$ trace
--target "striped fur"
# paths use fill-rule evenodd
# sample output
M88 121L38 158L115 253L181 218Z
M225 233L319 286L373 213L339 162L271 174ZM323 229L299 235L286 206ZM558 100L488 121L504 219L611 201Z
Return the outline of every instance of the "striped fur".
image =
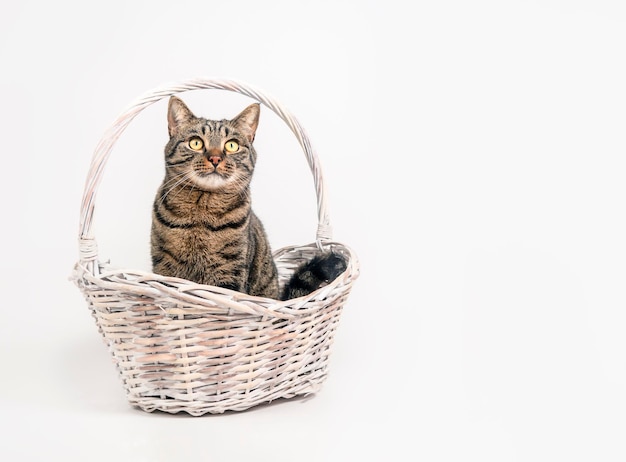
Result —
M252 144L258 123L260 106L253 103L232 120L210 120L195 117L180 99L171 96L168 109L168 127L170 139L165 148L165 177L157 193L153 206L151 245L153 271L159 274L187 279L195 282L223 287L253 295L278 298L278 278L269 243L261 222L251 209L250 185L257 155ZM238 151L231 153L226 151L224 144L229 141L236 141L239 145ZM195 150L189 146L192 139L200 139L203 149Z
M252 104L231 120L209 120L195 116L179 98L171 96L168 108L168 128L170 139L165 148L165 177L155 197L152 216L151 249L153 272L167 276L177 277L204 284L218 286L253 295L285 300L302 296L333 280L346 269L345 261L339 255L328 253L314 258L297 269L280 293L277 270L263 225L251 209L250 186L257 156L253 144L260 113L260 104ZM239 148L231 153L228 149L234 140Z

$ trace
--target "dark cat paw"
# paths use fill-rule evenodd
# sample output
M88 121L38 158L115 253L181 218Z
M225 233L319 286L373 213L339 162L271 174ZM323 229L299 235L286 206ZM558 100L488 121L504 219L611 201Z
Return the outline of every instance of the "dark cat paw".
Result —
M343 256L331 251L315 256L315 257L299 266L294 273L284 288L281 299L285 300L300 297L308 294L328 284L336 278L347 269L347 263Z
M321 282L325 283L329 283L346 270L347 266L345 259L339 254L331 251L317 256L312 259L310 263L310 269Z

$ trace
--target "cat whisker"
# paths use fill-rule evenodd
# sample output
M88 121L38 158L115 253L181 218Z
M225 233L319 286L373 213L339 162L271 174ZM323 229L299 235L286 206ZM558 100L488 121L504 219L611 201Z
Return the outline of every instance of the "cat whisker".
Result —
M173 184L178 182L180 178L182 178L188 176L188 172L184 172L177 174L173 175L170 179L164 182L163 185L165 187L169 187Z
M191 174L188 172L183 172L164 183L162 190L165 194L162 195L160 199L159 206L162 205L166 197L174 193L174 197L183 190L183 188L189 184L193 184L191 180ZM176 192L177 187L178 191Z

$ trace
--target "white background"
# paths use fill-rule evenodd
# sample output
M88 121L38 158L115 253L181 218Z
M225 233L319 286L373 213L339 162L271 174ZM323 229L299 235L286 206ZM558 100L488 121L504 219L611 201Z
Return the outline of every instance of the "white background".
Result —
M375 460L456 461L622 461L626 459L626 219L626 7L620 0L506 1L208 1L4 2L0 8L2 253L0 344L0 460L126 461L338 461ZM259 407L248 412L196 418L145 413L128 405L110 359L79 291L67 280L77 255L79 205L91 155L100 137L126 105L154 87L192 77L240 78L272 94L298 117L314 142L325 174L335 239L352 247L360 257L361 274L344 310L331 357L329 378L315 397ZM110 258L116 266L148 269L149 208L162 174L162 149L166 141L165 100L142 112L115 147L97 198L95 230L102 261ZM253 186L255 208L267 226L274 248L313 241L315 230L315 196L306 163L289 131L266 109L257 135L258 167ZM181 95L196 113L209 117L231 117L251 101L239 95L212 90Z

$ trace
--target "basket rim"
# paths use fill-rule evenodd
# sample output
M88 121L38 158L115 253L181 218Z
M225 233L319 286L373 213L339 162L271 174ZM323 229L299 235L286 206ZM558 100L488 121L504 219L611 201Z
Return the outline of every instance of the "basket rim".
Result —
M194 305L194 309L203 310L210 310L218 306L227 307L232 314L257 315L285 318L293 318L305 315L311 311L320 309L319 302L328 300L349 291L360 272L358 258L353 250L344 244L332 241L324 243L325 247L340 251L346 258L347 268L330 283L306 295L285 301L251 295L216 286L200 284L184 279L160 275L149 271L116 267L107 262L91 261L89 265L79 260L75 265L71 278L84 293L91 292L91 286L162 299L167 298L174 304L188 303ZM315 251L318 247L318 242L308 244L284 247L273 253L277 259L296 251L307 250ZM164 306L159 308L168 311Z

